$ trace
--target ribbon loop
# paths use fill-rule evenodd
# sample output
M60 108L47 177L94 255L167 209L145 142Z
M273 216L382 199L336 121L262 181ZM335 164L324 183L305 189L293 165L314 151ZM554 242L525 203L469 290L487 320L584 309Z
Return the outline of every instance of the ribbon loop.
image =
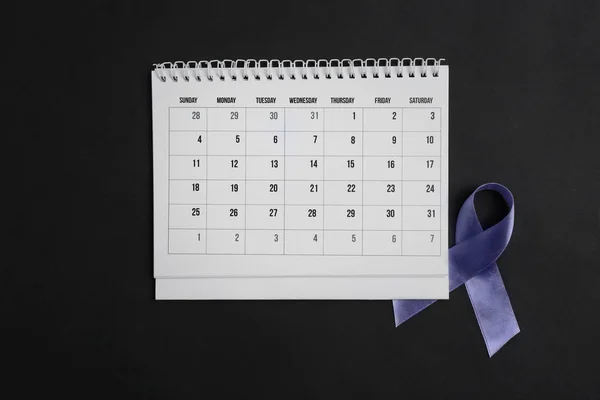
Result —
M477 188L466 200L459 211L456 228L456 245L449 249L449 287L451 291L464 284L466 288L479 324L490 357L520 331L496 262L510 241L514 223L514 199L510 191L499 183L487 183ZM490 228L483 230L475 210L474 199L476 193L484 190L492 190L502 195L510 210L506 217ZM434 300L394 300L393 303L396 327L436 301Z

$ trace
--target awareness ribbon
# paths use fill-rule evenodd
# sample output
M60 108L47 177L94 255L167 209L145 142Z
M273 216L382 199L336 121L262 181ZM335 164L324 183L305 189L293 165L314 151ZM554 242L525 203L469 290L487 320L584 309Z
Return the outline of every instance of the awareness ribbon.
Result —
M514 218L514 199L511 192L499 183L487 183L477 188L466 200L459 211L456 228L456 243L449 251L449 286L451 291L464 284L466 288L478 322L490 357L520 331L517 321L496 262L508 244L513 230ZM484 190L491 190L501 194L510 209L506 217L493 226L483 230L476 213L474 202L475 194ZM396 327L398 326L437 300L393 300Z

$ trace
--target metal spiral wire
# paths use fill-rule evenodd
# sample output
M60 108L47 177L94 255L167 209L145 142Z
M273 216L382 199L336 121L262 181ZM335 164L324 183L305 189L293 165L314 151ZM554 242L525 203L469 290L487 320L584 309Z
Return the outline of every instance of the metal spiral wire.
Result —
M318 79L353 79L405 77L438 77L441 63L445 59L423 58L378 58L366 58L368 59L294 60L256 60L252 59L199 61L179 61L154 64L154 71L161 81L186 82L218 81L231 80L281 80L288 79L295 80Z

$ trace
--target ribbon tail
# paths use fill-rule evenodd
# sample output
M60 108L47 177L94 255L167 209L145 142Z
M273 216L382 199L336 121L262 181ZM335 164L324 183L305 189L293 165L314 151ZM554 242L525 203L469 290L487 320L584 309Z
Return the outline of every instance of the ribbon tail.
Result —
M395 326L397 327L401 324L427 307L435 302L437 300L393 300L393 307L395 319Z
M487 350L490 357L506 344L510 339L520 332L520 329L510 302L509 297L500 274L497 264L493 263L488 267L468 280L465 285L486 345Z

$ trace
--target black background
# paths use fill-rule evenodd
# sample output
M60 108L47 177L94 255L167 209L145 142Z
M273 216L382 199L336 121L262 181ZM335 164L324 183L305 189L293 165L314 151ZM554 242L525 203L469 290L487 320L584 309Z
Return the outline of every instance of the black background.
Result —
M2 264L3 346L3 391L26 395L76 394L84 399L122 394L135 398L436 398L459 396L470 398L600 398L599 370L600 198L599 124L600 96L600 6L598 2L457 2L352 0L332 2L192 1L173 0L169 2L43 4L23 3L5 8L3 82L6 123L4 159L16 159L5 167L4 197L16 206L4 210L17 221L4 231L13 239ZM514 238L498 262L522 331L490 360L464 287L395 330L391 301L154 301L152 242L152 166L150 69L155 62L236 58L275 59L365 58L370 57L445 57L450 67L450 201L451 229L460 205L475 187L489 181L504 183L517 199ZM478 207L490 224L501 218L499 200L489 195Z

